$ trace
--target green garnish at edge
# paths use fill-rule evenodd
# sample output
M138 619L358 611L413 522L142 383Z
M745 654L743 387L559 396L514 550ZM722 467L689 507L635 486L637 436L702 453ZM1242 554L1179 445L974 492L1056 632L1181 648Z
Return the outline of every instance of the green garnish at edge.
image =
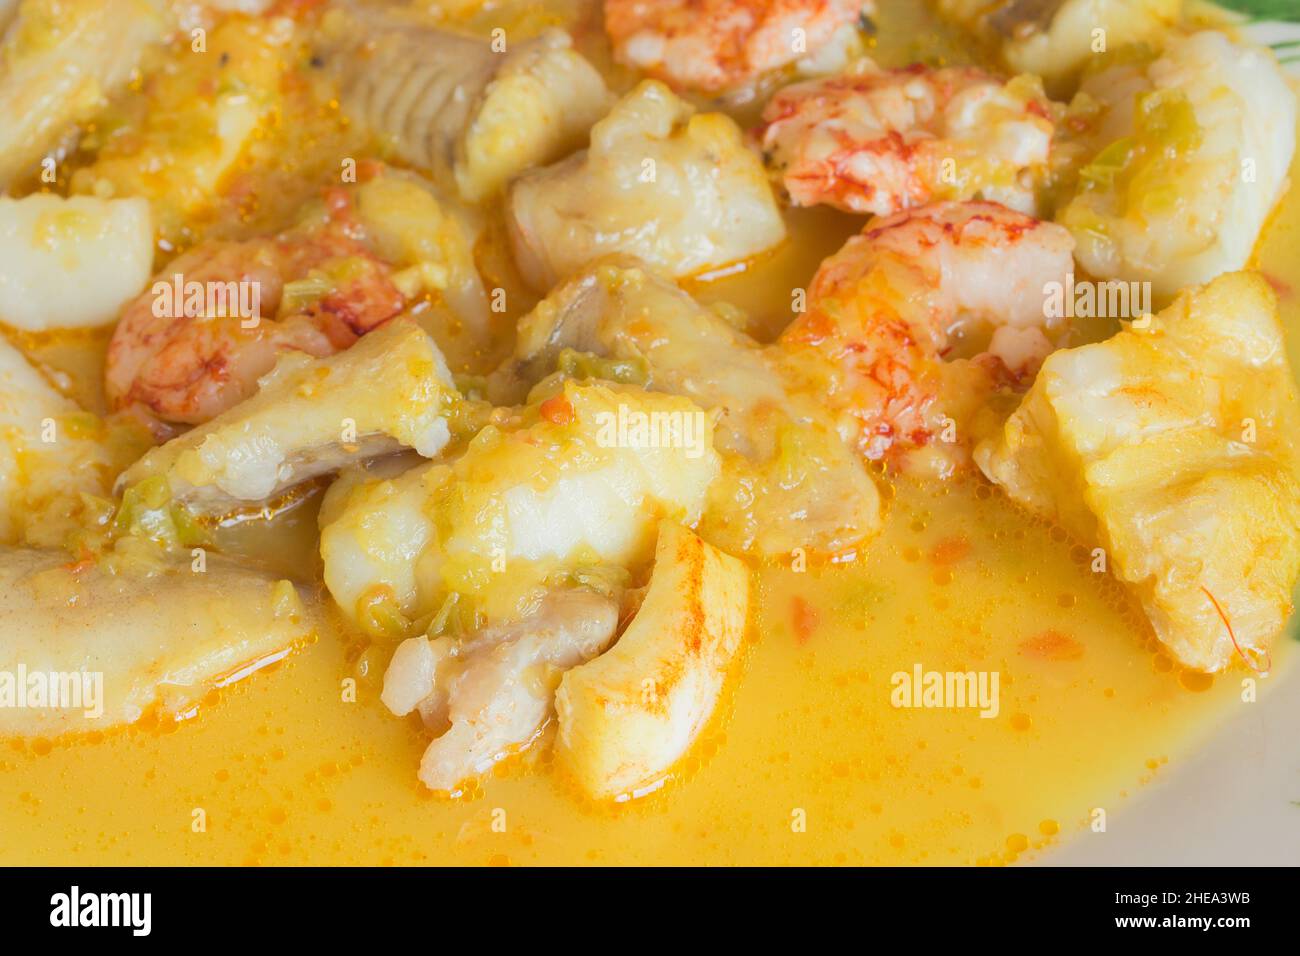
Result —
M1300 22L1300 9L1295 0L1215 0L1216 5L1224 9L1239 13L1257 21L1267 21Z

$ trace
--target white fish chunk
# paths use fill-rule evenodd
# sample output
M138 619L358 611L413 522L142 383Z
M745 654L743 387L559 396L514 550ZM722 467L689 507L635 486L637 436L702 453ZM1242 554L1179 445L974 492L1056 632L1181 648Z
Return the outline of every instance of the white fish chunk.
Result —
M545 289L585 264L605 254L620 252L634 255L672 277L686 276L749 258L783 241L786 229L759 156L747 146L738 125L724 113L695 113L694 108L660 83L646 80L620 100L605 118L591 128L590 148L552 166L524 173L510 189L508 200L512 247L523 276L537 289Z
M182 26L176 34L185 52L168 56L154 71L155 58L150 57L150 73L144 82L124 95L124 109L89 134L95 160L72 171L70 192L87 195L148 198L153 208L158 236L172 248L192 245L192 223L210 209L232 172L249 156L249 146L267 134L278 116L286 111L285 78L294 63L294 22L285 16L254 19L236 16L215 24L214 8L198 11L199 22ZM189 19L188 0L168 0L182 22ZM188 48L201 36L205 47L200 54Z
M290 352L261 383L258 393L207 422L149 452L122 475L119 485L125 488L156 476L165 476L175 501L213 512L259 502L312 477L332 472L350 462L411 448L427 458L438 454L451 438L446 410L458 397L445 363L433 340L411 320L399 317L365 336L347 350L321 360Z
M385 676L383 701L398 716L419 708L427 725L443 732L430 743L421 761L419 778L429 789L454 792L467 780L481 775L505 757L523 750L538 737L552 715L555 688L565 670L595 658L613 639L618 621L618 605L612 598L578 588L549 594L534 613L516 622L482 629L464 639L415 637L400 645Z
M470 203L488 199L522 170L554 161L579 145L583 135L608 106L608 93L599 72L572 48L571 38L561 30L548 30L535 38L494 48L492 41L423 25L403 18L397 10L378 10L347 3L330 12L323 24L324 49L341 77L344 108L390 145L402 160L428 171Z
M641 607L613 648L591 662L568 671L561 679L555 702L559 718L558 757L588 794L600 799L634 797L658 786L695 741L715 710L728 670L740 647L748 610L748 570L741 562L711 547L683 526L664 521L660 527L654 569Z
M403 620L419 617L432 606L435 576L427 569L434 556L424 554L437 535L427 506L433 494L427 482L436 464L427 462L390 477L349 469L328 489L319 514L325 585L341 609L370 633L403 627ZM383 618L389 611L395 611L404 617Z
M424 635L404 640L396 649L385 672L381 697L382 702L395 716L405 716L413 712L435 692L438 664L445 656L443 645L435 652L433 643Z
M0 190L16 178L37 176L40 161L72 128L94 116L114 93L125 86L148 47L164 38L169 17L161 0L22 0L0 47Z
M1103 547L1110 571L1139 598L1155 632L1176 659L1197 671L1218 672L1239 655L1260 663L1292 611L1291 597L1300 565L1300 406L1272 291L1261 275L1242 272L1222 276L1206 286L1187 290L1145 327L1129 328L1103 342L1055 352L1046 361L1029 393L998 435L975 448L978 466L1013 499L1069 529L1081 543Z
M379 256L399 269L396 280L405 285L408 276L417 279L416 288L403 288L403 293L436 291L454 316L442 324L462 328L469 343L460 350L485 347L492 331L487 294L475 263L473 248L485 229L480 216L464 204L439 194L430 183L413 173L391 169L369 180L357 190L358 216ZM447 328L441 340L445 347L456 340L453 328Z
M152 272L154 236L149 202L139 198L107 200L81 196L67 198L46 194L33 194L17 200L0 197L0 323L30 331L99 326L113 321L122 305L142 291Z
M51 386L17 349L0 337L0 544L22 542L44 546L60 546L64 535L72 529L81 494L106 495L113 478L111 457L98 439L101 423Z
M1295 147L1297 100L1271 51L1235 43L1219 32L1204 31L1171 38L1160 56L1133 64L1121 61L1086 78L1081 90L1103 105L1090 161L1080 169L1078 189L1055 217L1076 237L1076 258L1089 273L1099 278L1149 282L1154 295L1165 302L1183 288L1246 266L1265 221L1284 190Z
M109 574L100 567L68 566L65 553L29 550L0 550L0 704L9 692L16 694L12 705L0 707L0 735L52 737L67 733L90 732L134 722L155 706L174 716L186 713L211 688L230 683L281 657L311 638L316 623L294 586L210 555L203 573L192 571L190 563ZM33 682L50 684L50 677L77 687L78 698L44 699L74 706L32 707ZM18 677L25 677L27 706L17 706L23 692Z
M828 555L841 552L879 531L882 519L879 495L860 458L841 440L834 418L823 409L823 396L802 394L794 387L771 350L762 348L717 311L700 305L686 292L632 257L611 257L583 269L561 285L520 321L514 358L495 373L492 384L504 398L552 373L565 348L645 366L648 388L684 396L718 415L714 440L723 457L722 476L713 486L702 532L712 542L728 550L787 556L796 548Z
M719 467L710 416L688 399L626 387L568 381L562 392L526 410L528 425L484 427L454 462L416 469L393 479L357 483L327 500L322 510L321 548L326 583L343 612L377 635L390 629L374 618L402 627L394 611L413 623L439 611L438 597L465 595L491 623L514 620L552 575L581 566L606 565L629 568L648 562L653 552L656 522L665 515L690 523L698 522Z

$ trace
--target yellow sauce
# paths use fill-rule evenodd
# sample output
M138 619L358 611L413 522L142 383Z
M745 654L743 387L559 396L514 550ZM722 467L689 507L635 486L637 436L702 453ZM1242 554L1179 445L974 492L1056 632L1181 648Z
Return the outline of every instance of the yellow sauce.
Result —
M547 766L544 746L509 764L465 799L450 802L424 792L414 776L426 739L415 723L392 718L377 700L385 654L328 629L312 647L220 693L187 723L137 727L80 742L0 742L0 859L7 864L720 864L1005 863L1028 860L1066 838L1086 839L1093 811L1122 812L1125 799L1192 749L1216 725L1240 712L1244 666L1212 679L1180 672L1157 648L1139 611L1108 576L1091 572L1088 553L1058 531L1031 520L974 477L948 485L894 484L885 531L851 564L803 570L764 568L755 575L757 603L744 665L723 711L664 790L630 804L602 808L583 801ZM760 279L741 275L717 282L704 296L732 299L749 309L759 327L774 332L789 288L842 239L811 213ZM986 720L974 710L898 708L891 703L891 676L919 666L928 671L996 671L1000 681L999 713ZM1259 265L1279 282L1288 330L1300 329L1300 199L1294 191L1267 230ZM1291 641L1280 639L1264 690L1285 680ZM309 538L312 503L293 513L294 555ZM1300 367L1300 336L1290 335L1292 363Z
M522 764L546 760L540 752L486 781L472 799L450 802L423 793L414 776L424 740L415 725L389 717L376 698L382 655L366 654L370 677L357 681L357 702L345 702L344 678L357 674L356 647L330 632L295 658L230 689L187 724L128 729L94 742L8 745L0 758L0 857L10 863L949 863L1010 862L1087 827L1092 809L1122 810L1123 799L1239 706L1241 669L1211 681L1178 672L1155 648L1137 611L1106 575L1093 575L1061 534L1028 520L974 479L949 488L899 486L886 531L853 566L803 572L769 568L756 577L759 602L748 657L728 705L666 790L630 805L604 809L582 802L556 775ZM1000 673L1000 712L987 720L973 710L901 709L891 705L891 675L919 664L927 670L988 670ZM1288 648L1277 648L1274 684Z

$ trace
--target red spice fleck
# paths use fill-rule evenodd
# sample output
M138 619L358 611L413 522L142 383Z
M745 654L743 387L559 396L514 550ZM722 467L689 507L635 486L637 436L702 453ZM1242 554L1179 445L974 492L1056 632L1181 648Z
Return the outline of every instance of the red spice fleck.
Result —
M349 192L342 187L330 187L324 191L324 200L331 218L337 218L348 213L351 209L352 203L352 198Z
M1289 299L1293 294L1293 289L1291 285L1278 277L1268 272L1262 272L1263 276L1279 297L1283 299Z
M1060 631L1049 629L1022 641L1018 645L1020 653L1025 656L1046 661L1068 661L1081 659L1086 651L1083 644Z
M1256 674L1265 675L1271 670L1271 659L1266 650L1259 652L1265 662L1262 669L1247 655L1237 641L1229 618L1226 613L1212 593L1206 587L1200 586L1202 591L1209 599L1220 618L1224 623L1234 647L1241 658Z
M792 625L797 645L805 645L819 624L819 615L817 609L801 597L795 596L791 603Z
M324 5L325 0L281 0L273 8L273 15L291 18L296 20L304 18L318 8Z
M564 395L556 395L542 402L539 410L542 418L555 425L566 425L573 421L575 414L573 407Z
M970 541L963 535L956 535L942 540L935 546L930 555L930 560L934 563L940 565L948 565L957 563L969 555L972 548Z
M93 556L83 547L80 553L82 556L75 560L65 563L61 567L75 577L93 568L96 562Z
M359 182L364 183L369 181L383 174L386 165L381 161L373 159L363 159L357 162L357 177Z

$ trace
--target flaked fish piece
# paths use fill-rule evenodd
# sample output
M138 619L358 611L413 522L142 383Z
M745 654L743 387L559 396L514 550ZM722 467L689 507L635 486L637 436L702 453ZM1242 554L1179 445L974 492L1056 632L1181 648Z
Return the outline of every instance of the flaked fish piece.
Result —
M1098 53L1097 44L1108 50L1127 44L1156 43L1179 20L1183 0L937 0L939 14L968 29L993 48L1013 71L1041 75L1052 93L1067 96L1075 80Z
M330 12L322 24L322 49L340 76L344 109L384 140L403 161L427 170L469 202L478 202L500 191L509 180L526 169L554 161L580 145L583 135L608 106L608 94L602 76L574 49L569 35L553 28L530 40L487 39L431 27L403 17L399 12L345 4Z
M155 706L176 717L188 712L209 689L234 682L283 656L311 638L316 624L294 585L209 555L203 571L195 571L187 555L183 563L154 565L111 574L101 565L70 565L64 552L0 549L0 702L0 735L55 737L62 734L98 731L134 722ZM46 687L44 701L65 706L34 706L38 689Z
M1159 57L1147 49L1116 57L1083 79L1082 91L1101 108L1084 137L1090 159L1079 169L1075 193L1056 213L1057 221L1071 230L1077 242L1076 257L1085 270L1096 278L1146 282L1162 304L1187 286L1207 282L1221 274L1246 267L1266 220L1286 189L1296 140L1297 97L1271 51L1234 41L1218 31L1203 31L1170 38Z
M745 448L747 443L740 417L759 404L781 402L786 395L778 370L765 361L758 345L719 312L704 306L641 259L625 255L605 257L569 277L520 320L513 357L493 374L490 384L494 400L514 402L555 369L565 349L626 361L642 369L650 388L692 398L705 407L720 407L719 437L733 447Z
M148 47L162 40L168 28L168 14L162 0L22 0L0 46L0 190L16 178L37 176L41 159L75 126L89 119L128 81Z
M1196 670L1215 673L1241 657L1258 669L1267 669L1267 650L1291 614L1293 589L1300 571L1300 405L1273 293L1262 275L1239 271L1182 292L1171 306L1101 342L1055 352L1046 360L1026 398L997 435L976 447L979 467L1015 501L1068 529L1083 544L1102 547L1108 570L1140 600L1158 638L1179 662Z
M635 797L657 787L699 736L716 709L729 670L740 649L748 611L749 571L740 561L713 548L683 526L665 521L660 527L653 572L641 606L615 645L601 656L564 674L555 697L559 720L558 751L560 760L588 794L600 799Z
M710 541L732 550L788 555L795 547L825 555L840 552L878 531L882 523L878 491L859 457L842 441L833 418L822 410L822 395L801 394L785 376L773 350L760 347L719 312L704 306L644 263L630 257L608 257L581 271L559 286L520 322L515 353L491 378L495 398L506 402L554 371L564 361L583 363L573 352L609 359L607 374L618 374L618 365L645 373L647 388L684 396L719 415L714 439L723 461L721 478L713 484L703 526Z
M34 194L16 200L0 197L0 323L30 331L97 326L112 322L121 306L141 291L151 275L154 249L152 218L147 200L134 198L108 200L83 196L67 198L49 194Z
M84 154L94 160L71 171L69 192L104 197L139 197L149 199L162 249L183 248L193 244L195 222L207 219L240 169L256 162L253 144L270 134L279 117L293 110L285 95L292 85L286 80L297 56L295 22L287 17L222 17L209 0L168 0L179 21L174 44L165 57L150 56L138 82L115 103L109 119L88 128ZM202 52L192 49L202 41Z
M700 113L658 81L644 81L626 95L591 130L589 148L551 166L526 172L509 189L508 212L512 247L523 277L541 291L593 260L612 253L631 253L672 277L688 276L747 259L782 242L787 232L759 156L746 145L740 129L730 117L718 112Z
M114 477L112 457L101 440L104 424L54 388L17 349L0 337L0 543L22 542L44 546L60 546L64 536L75 527L81 494L105 495Z
M121 476L119 487L126 488L160 475L167 481L173 499L202 511L223 513L267 499L310 478L335 471L347 463L412 448L426 458L438 454L451 438L447 417L449 405L459 399L444 360L431 338L410 319L399 318L368 334L347 350L319 360L295 352L282 357L256 394L209 421L149 452Z
M452 361L471 358L474 351L489 346L493 328L487 293L474 258L474 248L486 229L482 213L434 188L430 182L415 173L390 168L361 185L357 192L357 218L380 257L400 271L395 275L407 292L438 293L433 308L439 309L437 327L428 323Z
M568 382L558 393L527 407L517 425L485 426L456 460L414 469L396 477L355 482L328 494L322 508L321 550L326 585L344 613L375 635L409 632L409 626L438 612L440 596L462 595L492 622L513 620L553 575L589 565L641 566L653 555L656 523L662 516L697 523L719 469L711 417L687 398L609 384Z
M433 605L437 583L429 566L436 560L432 554L422 559L437 535L432 518L426 509L433 493L428 484L438 464L429 461L395 474L375 473L375 469L346 469L326 493L319 515L324 579L329 592L347 617L357 622L369 634L403 636L408 621L428 613Z
M425 637L411 638L399 646L385 676L382 701L398 716L419 710L428 727L444 731L429 745L421 761L419 778L429 789L456 792L466 780L481 775L505 757L526 748L540 734L552 716L555 689L565 671L597 656L613 639L618 621L618 603L611 598L588 590L576 589L551 593L541 603L536 612L516 622L483 629L459 641L445 635L432 641Z

